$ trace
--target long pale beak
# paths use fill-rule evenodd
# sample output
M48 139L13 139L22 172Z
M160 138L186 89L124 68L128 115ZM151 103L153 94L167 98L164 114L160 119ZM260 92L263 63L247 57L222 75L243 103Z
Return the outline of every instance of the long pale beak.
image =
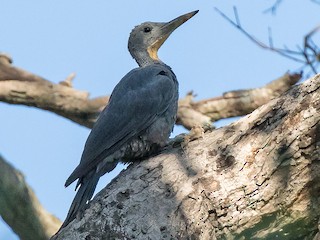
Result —
M149 54L150 57L155 60L159 60L157 55L157 51L174 30L180 26L191 18L196 14L197 14L199 10L197 10L180 16L174 19L167 23L163 23L165 24L161 27L159 36L156 40L147 50Z
M161 29L162 34L164 35L168 35L168 36L177 28L187 21L191 18L198 13L199 10L197 10L192 12L180 16L172 20L164 25Z

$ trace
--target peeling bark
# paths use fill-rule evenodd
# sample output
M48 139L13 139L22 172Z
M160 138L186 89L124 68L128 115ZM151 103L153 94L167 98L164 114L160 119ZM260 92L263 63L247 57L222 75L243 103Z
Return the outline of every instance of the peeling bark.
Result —
M157 156L141 162L132 164L115 179L91 201L87 209L57 235L52 239L204 239L301 239L305 237L310 240L317 234L320 211L320 123L320 74L298 86L294 86L282 96L273 100L231 125L205 133L204 137L175 148L165 150Z
M22 240L27 240L31 239L44 240L48 239L58 230L61 225L61 221L46 211L42 206L31 188L26 183L23 175L0 156L0 214L3 219Z

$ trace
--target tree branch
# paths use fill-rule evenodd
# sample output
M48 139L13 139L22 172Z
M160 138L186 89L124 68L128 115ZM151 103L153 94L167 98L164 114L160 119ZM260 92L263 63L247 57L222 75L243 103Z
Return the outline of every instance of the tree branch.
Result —
M65 81L55 84L43 78L12 66L10 58L5 55L0 55L0 101L12 104L20 104L39 108L53 112L69 119L84 126L91 128L101 110L104 108L110 98L106 96L93 99L89 99L89 93L71 88L70 79L74 78L71 76ZM225 118L244 115L267 102L271 99L286 91L289 87L297 82L301 78L301 74L285 74L284 76L262 88L229 92L220 97L204 100L197 102L193 102L191 95L179 101L178 119L177 123L189 129L196 125L211 124L210 122Z
M108 101L109 97L103 97L92 99L88 99L89 93L73 89L63 82L56 84L36 75L30 73L24 70L12 66L6 55L4 57L0 55L0 101L1 101L13 104L19 104L36 107L41 109L50 111L67 118L81 125L91 128L96 119L97 115L101 111Z
M227 21L253 42L257 45L264 49L270 50L270 51L278 53L280 55L292 60L303 64L301 70L308 66L312 71L315 75L317 72L317 66L319 65L320 51L319 47L312 41L312 37L315 33L319 31L319 26L315 28L308 33L304 37L304 44L303 48L297 45L298 50L291 50L286 47L284 49L275 47L273 46L273 42L271 34L271 30L269 27L269 45L268 45L257 39L257 38L250 34L241 26L236 6L234 8L235 21L234 21L217 8L214 9ZM275 6L279 6L277 5L283 2L278 0Z
M52 239L216 239L300 239L314 236L318 230L318 221L320 214L319 194L320 188L320 160L320 74L300 85L292 87L285 95L273 100L231 125L208 132L201 138L171 149L167 149L157 156L141 162L132 164L115 179L89 203L89 208Z
M194 126L206 124L225 118L240 116L250 113L260 106L268 102L272 99L280 95L301 79L302 75L300 74L286 74L281 77L260 88L244 90L232 91L223 94L223 96L194 102L192 100L192 93L188 94L185 98L180 100L179 103L178 116L177 123L182 125L189 129L190 129Z
M22 240L35 239L40 240L44 240L49 238L58 230L61 225L61 221L46 211L42 206L31 188L27 184L22 173L17 170L3 159L0 154L0 214L3 219Z

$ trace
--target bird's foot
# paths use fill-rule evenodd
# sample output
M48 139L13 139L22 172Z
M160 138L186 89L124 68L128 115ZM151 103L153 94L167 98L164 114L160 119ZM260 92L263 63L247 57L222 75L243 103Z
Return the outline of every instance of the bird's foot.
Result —
M169 139L168 143L164 147L163 149L173 148L182 146L183 147L184 147L190 142L204 137L204 133L214 130L216 128L212 125L210 124L206 124L201 126L199 125L193 127L188 134L186 133L182 133L178 135L173 138Z
M182 133L178 135L171 139L169 139L167 146L169 146L173 148L180 146L183 141L184 143L185 138L187 135L186 133Z
M184 141L181 144L181 145L183 148L190 142L195 140L204 138L204 133L211 131L216 128L212 125L210 124L207 124L203 125L196 125L190 130L189 134L188 134L184 137Z

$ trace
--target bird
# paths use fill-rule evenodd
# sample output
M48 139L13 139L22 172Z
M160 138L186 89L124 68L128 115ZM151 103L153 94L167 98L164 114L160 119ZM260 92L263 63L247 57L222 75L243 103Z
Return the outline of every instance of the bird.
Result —
M76 188L77 192L71 205L66 218L59 231L77 217L78 213L83 211L93 195L97 184L101 176L113 170L119 162L128 163L136 161L159 151L167 144L176 120L178 104L178 82L176 76L170 67L160 60L157 53L159 49L173 31L196 14L198 10L180 16L168 22L145 22L135 27L130 34L128 44L128 50L139 66L125 75L115 87L110 97L108 104L100 114L91 131L86 141L79 165L74 170L65 182L65 188L77 180Z

